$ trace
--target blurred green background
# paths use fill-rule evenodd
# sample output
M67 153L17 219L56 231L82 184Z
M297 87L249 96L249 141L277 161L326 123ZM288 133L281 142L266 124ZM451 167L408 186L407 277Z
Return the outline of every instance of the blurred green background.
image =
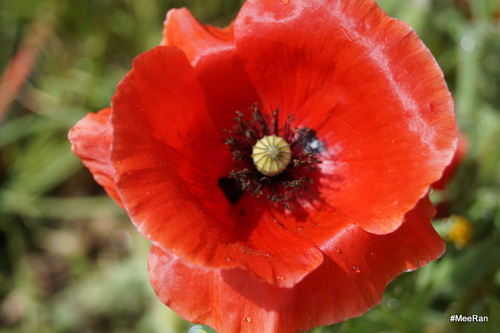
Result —
M165 12L172 7L188 7L201 22L224 26L234 18L243 0L195 0L185 1L163 0L89 0L75 1L53 0L0 0L0 70L5 72L7 65L18 66L9 86L0 88L0 332L188 332L193 325L183 321L157 300L149 285L146 264L149 245L133 228L126 216L93 180L89 173L71 152L67 137L68 129L86 114L108 106L117 84L130 68L133 57L159 44ZM447 251L442 258L415 272L403 274L388 286L382 303L361 317L329 327L319 328L312 332L499 332L500 326L500 0L378 0L379 4L392 16L408 22L419 34L441 65L455 100L459 126L468 139L469 152L446 190L433 192L433 198L440 206L440 215L434 221L436 228L447 241ZM489 315L489 323L449 323L450 314Z

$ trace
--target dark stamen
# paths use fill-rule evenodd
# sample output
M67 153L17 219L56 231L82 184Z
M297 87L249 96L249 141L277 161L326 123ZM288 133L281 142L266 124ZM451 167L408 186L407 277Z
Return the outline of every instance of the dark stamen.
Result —
M255 105L253 111L253 116L250 120L246 120L241 112L236 112L236 125L228 131L229 137L224 141L229 147L235 164L233 169L227 177L220 178L218 183L227 199L233 204L239 201L246 190L255 196L267 198L271 202L281 203L285 208L290 209L290 204L296 197L301 195L313 181L310 175L317 169L317 164L322 163L316 156L324 151L324 146L317 136L314 130L307 128L292 128L291 123L295 120L292 115L288 115L285 125L280 129L278 120L280 111L276 110L272 113L271 128L269 128L267 119ZM265 175L257 170L252 157L252 150L256 143L264 137L272 135L280 137L289 144L291 151L291 163L277 174Z

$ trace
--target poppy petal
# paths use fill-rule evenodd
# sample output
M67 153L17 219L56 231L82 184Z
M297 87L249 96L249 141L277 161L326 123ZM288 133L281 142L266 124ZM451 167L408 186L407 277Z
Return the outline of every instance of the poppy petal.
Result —
M234 49L234 44L233 40L234 28L232 24L226 28L222 29L211 26L205 26L200 24L192 15L188 9L184 8L172 9L168 11L167 16L164 23L163 38L160 45L165 46L176 46L183 50L190 62L195 65L202 56L212 53L218 53L222 50L226 49Z
M445 169L440 179L432 184L431 188L438 190L443 190L453 178L456 172L466 157L468 150L468 139L463 133L459 132L457 144L457 148L450 163Z
M117 188L126 210L139 231L156 244L194 265L206 265L214 267L241 267L250 269L255 275L269 283L285 286L292 286L322 263L323 255L313 243L290 233L279 226L268 213L260 209L247 209L249 200L259 207L255 198L248 197L237 206L233 206L227 201L217 185L217 181L232 158L224 145L213 145L219 135L205 109L203 92L197 81L196 74L183 53L175 47L158 47L134 59L133 69L120 84L113 100L112 124L114 129L112 159L116 174ZM207 141L213 147L212 151L207 151Z
M195 69L200 83L205 93L208 111L220 129L230 129L234 124L233 118L236 110L245 111L251 106L259 101L256 92L235 52L234 39L234 28L233 24L223 29L201 24L194 18L187 8L173 9L168 12L164 25L162 45L174 46L178 47L184 52ZM225 138L221 130L221 140Z
M430 53L407 24L390 18L372 1L325 1L310 0L285 2L279 1L251 0L245 2L235 22L235 36L236 50L261 99L269 109L280 107L280 116L286 117L289 113L301 121L299 125L312 128L327 149L320 158L323 162L320 167L323 175L320 187L322 199L342 212L348 220L370 232L381 234L392 232L400 225L404 215L426 194L430 184L437 180L453 155L457 133L451 96L447 89L440 70Z
M291 332L339 322L359 315L380 302L383 290L389 282L402 272L418 268L439 257L444 252L444 243L428 221L428 210L425 203L420 203L415 209L407 213L405 221L394 233L383 235L371 234L354 225L346 229L344 235L338 239L338 246L325 251L326 257L322 264L293 288L280 288L255 279L248 271L237 269L220 270L203 267L192 267L157 247L153 246L150 253L149 266L150 280L158 297L180 315L190 321L210 325L219 332Z
M114 170L111 163L111 154L112 128L110 118L111 108L107 108L95 113L90 113L76 124L70 131L68 137L72 145L71 149L75 155L82 159L83 163L91 172L96 182L101 185L112 198L121 206L123 206L120 198L116 190L116 184L114 178Z

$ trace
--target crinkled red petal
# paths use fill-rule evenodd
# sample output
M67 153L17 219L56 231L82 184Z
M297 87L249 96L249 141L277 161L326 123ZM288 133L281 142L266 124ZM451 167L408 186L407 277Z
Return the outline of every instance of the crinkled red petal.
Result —
M214 267L243 267L249 269L258 277L272 284L283 286L292 286L322 263L323 255L314 244L291 233L281 227L266 210L260 209L255 198L246 197L236 205L231 205L226 199L217 184L219 178L227 175L227 166L232 164L232 157L223 143L218 140L220 131L207 111L203 91L198 82L196 74L183 53L175 47L158 47L135 58L132 70L119 85L112 104L113 145L112 160L116 172L117 190L130 217L140 231L157 245L194 265L206 265Z
M223 29L218 28L208 25L201 25L185 7L180 9L173 9L168 12L164 25L162 45L166 45L179 47L187 56L194 68L205 95L208 112L221 129L230 129L234 124L233 119L237 110L245 112L255 103L260 101L235 51L233 32L234 34L233 24ZM226 135L220 131L222 141Z
M437 180L453 155L457 133L451 97L438 66L430 53L407 24L390 18L372 1L327 1L323 0L283 1L250 0L245 2L235 22L235 40L237 53L267 110L279 107L282 118L292 113L300 125L313 128L327 149L319 158L324 162L319 166L323 175L318 185L322 200L342 213L347 220L370 232L381 234L391 232L400 225L404 215L426 194L430 184Z
M210 325L220 333L239 332L291 332L339 322L358 316L380 302L383 291L388 283L402 272L416 269L439 257L444 252L444 243L429 222L429 210L426 202L422 202L413 210L406 214L405 221L400 228L390 234L382 235L371 234L353 224L334 240L336 245L325 251L325 259L319 267L292 288L280 288L255 279L250 272L240 269L221 270L190 266L175 257L157 247L153 247L150 254L149 267L150 279L156 293L162 301L183 317L193 322Z
M107 108L95 113L90 113L76 124L70 131L68 137L72 145L72 150L83 162L85 166L89 169L97 183L104 187L107 193L122 207L121 200L116 190L116 186L114 178L114 170L111 164L111 154L112 128L110 118L111 108Z
M445 169L440 179L431 185L433 189L439 190L443 190L452 179L460 165L466 157L468 150L468 139L463 133L459 133L458 138L457 144L457 148L450 163Z
M163 38L160 45L165 46L176 46L183 50L190 62L194 65L203 56L213 53L219 53L223 50L234 49L234 28L232 24L226 28L222 29L206 25L201 25L192 15L188 9L184 8L172 9L168 11L166 19L164 23Z

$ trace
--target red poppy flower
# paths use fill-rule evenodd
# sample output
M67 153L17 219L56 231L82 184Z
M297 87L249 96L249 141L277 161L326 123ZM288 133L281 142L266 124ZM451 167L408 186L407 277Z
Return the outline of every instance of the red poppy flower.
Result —
M373 1L250 0L245 3L233 24L224 30L199 24L186 9L169 11L165 24L162 45L135 58L132 70L119 85L110 108L84 118L70 132L73 149L111 196L125 209L140 232L153 242L149 263L150 280L159 298L186 319L215 327L220 332L289 332L330 324L358 316L379 302L386 284L402 272L415 269L440 256L445 246L428 221L435 213L426 196L430 185L435 182L451 159L455 148L456 130L452 101L440 71L432 56L408 25L388 17Z

